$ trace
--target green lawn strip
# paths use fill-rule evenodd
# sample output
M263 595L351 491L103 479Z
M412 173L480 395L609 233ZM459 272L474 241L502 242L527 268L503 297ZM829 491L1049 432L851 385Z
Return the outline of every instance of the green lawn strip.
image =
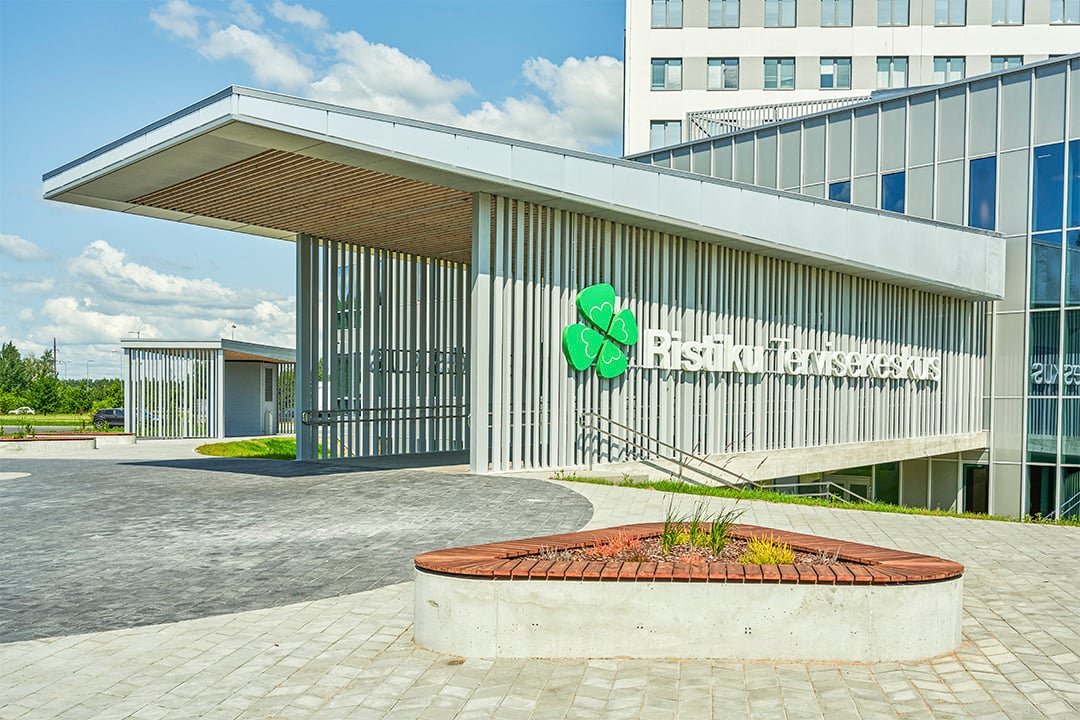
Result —
M271 437L257 439L208 444L197 447L196 452L206 455L223 457L277 459L293 460L296 456L296 445L295 438L287 437Z
M36 426L77 426L85 423L88 427L92 425L92 415L65 414L29 415L1 414L0 419L0 425L9 426L24 426L29 425Z
M636 481L625 481L596 477L556 474L553 479L575 482L697 495L782 503L901 514L936 516L1010 522L1023 522L1072 526L1080 526L1080 520L1068 519L1055 520L1028 516L1020 520L1011 517L892 505L878 502L868 503L849 503L823 498L802 496L761 489L739 490L725 487L698 485L674 480Z

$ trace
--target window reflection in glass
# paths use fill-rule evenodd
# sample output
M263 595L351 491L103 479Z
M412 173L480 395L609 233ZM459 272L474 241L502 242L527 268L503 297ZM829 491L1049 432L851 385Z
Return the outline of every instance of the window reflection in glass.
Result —
M1059 369L1058 365L1059 351L1059 325L1060 311L1033 312L1030 317L1029 394L1035 396L1057 395Z

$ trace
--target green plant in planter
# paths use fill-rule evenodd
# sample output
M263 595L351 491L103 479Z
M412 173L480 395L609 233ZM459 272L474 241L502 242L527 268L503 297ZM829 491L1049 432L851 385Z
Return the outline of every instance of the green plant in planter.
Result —
M795 557L794 551L789 544L783 542L771 535L766 535L755 538L747 540L748 549L739 557L739 563L760 565L765 564L793 564Z
M719 554L728 540L727 536L731 526L743 514L744 510L729 509L710 517L704 503L698 503L690 514L682 516L676 514L673 507L669 504L660 536L661 552L667 556L675 546L682 545L707 549L714 554Z

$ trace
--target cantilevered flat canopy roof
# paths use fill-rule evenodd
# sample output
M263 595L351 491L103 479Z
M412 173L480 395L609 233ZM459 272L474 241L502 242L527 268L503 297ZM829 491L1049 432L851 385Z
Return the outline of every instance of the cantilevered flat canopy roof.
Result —
M463 262L470 260L472 195L477 192L497 194L943 294L975 299L1001 298L1004 290L1004 243L996 234L697 175L239 87L231 87L44 175L45 198L284 239L305 233L328 239Z
M295 363L296 355L295 349L226 339L198 340L139 338L121 340L121 347L126 349L149 350L223 350L225 361L249 361L271 363Z

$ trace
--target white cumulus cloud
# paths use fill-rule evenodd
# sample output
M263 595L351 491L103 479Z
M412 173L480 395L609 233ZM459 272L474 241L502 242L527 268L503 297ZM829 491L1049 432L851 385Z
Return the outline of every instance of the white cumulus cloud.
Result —
M202 10L192 5L185 0L169 0L166 3L150 12L150 19L161 28L178 37L193 40L199 36L199 17L204 14Z
M321 13L298 4L289 4L279 0L275 0L269 8L272 15L286 22L299 25L314 30L318 30L327 26L327 20Z
M56 338L66 344L95 343L111 341L116 342L134 329L144 328L154 333L157 329L144 323L138 315L130 314L108 314L92 310L73 297L59 297L46 300L42 308L42 314L48 322L37 329L37 335Z
M205 42L199 45L199 52L209 59L218 60L229 58L238 59L247 64L257 81L290 90L304 87L310 80L312 73L297 57L291 48L275 41L269 37L233 24L223 29L213 31Z
M47 253L34 243L17 235L0 233L0 255L6 255L18 260L28 261L29 260L39 260L47 258Z
M453 122L460 118L454 103L475 92L467 81L438 76L427 62L410 56L391 46L370 42L355 30L326 36L327 46L335 52L336 61L324 76L311 84L311 94L318 99L384 113L406 115L444 122Z
M84 248L81 254L70 262L70 269L75 276L91 281L101 295L145 303L177 303L195 305L227 301L234 296L235 292L210 279L194 279L162 273L146 266L128 261L125 253L102 240L96 240Z
M234 21L242 27L253 29L261 27L263 23L263 19L254 8L247 0L233 0L230 7Z
M540 56L527 60L520 69L520 78L529 90L520 96L486 100L474 107L475 88L465 79L444 76L421 57L414 57L392 46L374 41L354 30L338 32L330 30L325 16L302 5L275 0L269 7L270 15L280 21L276 28L263 28L250 19L245 23L236 18L255 14L241 13L235 0L231 14L207 20L205 37L198 37L197 13L213 16L209 9L197 9L195 15L174 3L189 7L183 0L175 0L154 12L168 15L174 34L190 39L201 55L213 60L239 59L249 67L256 82L269 88L298 93L332 103L462 127L571 148L609 148L618 144L622 122L622 62L609 56L566 58L560 63ZM301 33L303 45L290 44L288 32L298 27L315 33ZM179 18L196 24L195 34Z

